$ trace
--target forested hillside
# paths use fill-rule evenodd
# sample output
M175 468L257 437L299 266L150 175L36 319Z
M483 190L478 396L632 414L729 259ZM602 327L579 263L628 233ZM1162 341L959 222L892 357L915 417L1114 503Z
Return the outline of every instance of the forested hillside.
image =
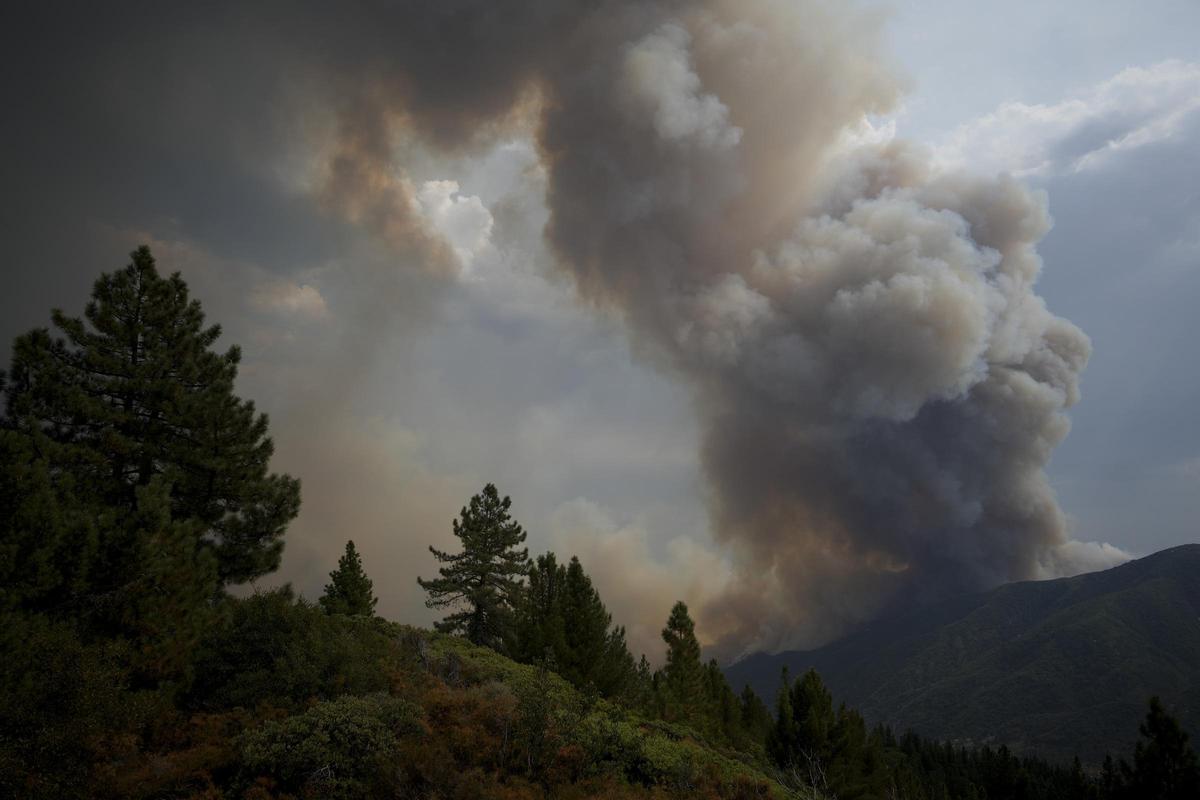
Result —
M430 632L378 618L371 569L350 540L314 603L285 588L242 596L234 589L274 570L301 496L298 480L270 472L269 420L233 392L240 351L214 352L220 329L206 325L180 276L161 277L148 249L138 249L129 267L98 279L82 320L54 312L55 334L40 328L15 341L0 432L0 796L20 798L167 798L273 800L300 798L580 798L584 797L855 798L1193 799L1200 790L1200 769L1185 733L1155 699L1130 762L1109 760L1099 775L1000 749L952 747L889 727L869 727L862 714L831 696L817 672L778 677L770 708L747 688L736 693L715 661L705 663L687 604L665 608L661 667L634 656L579 559L527 554L525 529L511 516L511 500L490 483L464 504L452 527L459 550L430 552L438 577L413 577L444 616Z
M725 671L734 684L748 683L764 697L773 697L783 665L795 672L814 667L825 677L835 694L860 708L869 720L911 728L928 736L977 744L1005 744L1015 750L1066 760L1076 755L1095 765L1108 753L1132 748L1136 723L1145 712L1145 697L1155 693L1193 732L1200 727L1200 547L1186 544L1105 571L1056 580L1010 584L988 592L882 619L846 638L814 651L752 656Z

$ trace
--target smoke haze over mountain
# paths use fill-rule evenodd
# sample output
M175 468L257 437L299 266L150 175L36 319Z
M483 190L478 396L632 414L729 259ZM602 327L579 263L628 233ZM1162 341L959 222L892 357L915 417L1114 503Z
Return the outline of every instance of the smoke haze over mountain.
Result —
M722 644L736 650L825 637L872 614L901 591L908 597L955 592L1077 569L1060 512L1042 469L1068 429L1063 411L1075 402L1090 343L1076 327L1050 313L1032 289L1041 265L1035 247L1049 227L1044 198L1011 181L933 173L923 153L900 144L853 144L868 115L889 111L899 90L881 53L876 18L819 5L766 3L711 4L650 22L639 14L634 29L583 53L583 65L557 72L541 141L550 163L548 236L585 295L622 308L638 345L694 386L703 423L703 452L718 540L731 549L740 568L735 590L711 602L707 614L721 617Z
M300 333L308 375L282 424L311 434L287 468L323 476L368 458L380 441L329 424L365 384L368 367L398 356L378 345L378 332L435 318L447 294L523 224L548 245L538 269L567 279L583 313L613 314L623 323L635 356L685 388L695 413L712 535L730 569L699 609L702 629L722 654L820 643L891 604L1112 565L1128 556L1116 547L1073 541L1044 471L1064 435L1091 347L1083 331L1050 311L1034 289L1042 265L1037 246L1051 226L1046 195L1015 180L951 168L921 147L878 135L871 122L897 110L906 85L886 51L881 13L851 4L752 0L491 3L219 4L186 13L146 4L131 32L101 18L75 21L60 40L77 64L106 63L98 77L65 67L36 89L35 116L59 118L65 131L103 117L97 135L116 156L99 165L63 159L58 177L82 172L88 186L112 185L128 215L104 222L120 231L145 231L138 208L162 200L157 214L243 234L271 279L248 294L261 310L347 320L335 333ZM479 160L514 141L529 143L521 191L487 207L436 172L443 164ZM180 174L156 143L198 127L207 132L187 145L216 166L201 178ZM460 474L439 481L401 471L422 488L407 501L447 500L474 486ZM371 504L319 496L341 490L309 482L320 520L337 525L336 507L369 516ZM38 140L18 123L9 137L26 149L72 151L68 143ZM114 60L114 41L145 41L144 50ZM280 278L284 263L313 262L313 274ZM422 538L394 547L411 561L430 543ZM50 30L61 20L48 10L24 30ZM315 286L333 271L343 278L327 299ZM172 192L179 180L202 188L188 200ZM66 89L86 100L66 113ZM90 190L63 202L88 207ZM125 181L149 175L136 192Z

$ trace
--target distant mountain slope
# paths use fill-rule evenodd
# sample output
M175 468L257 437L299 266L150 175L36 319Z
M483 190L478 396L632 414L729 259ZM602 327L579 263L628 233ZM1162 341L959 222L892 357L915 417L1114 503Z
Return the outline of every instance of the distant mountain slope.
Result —
M845 638L815 650L752 655L725 670L735 688L748 683L771 704L785 664L794 675L815 666L838 700L859 707L867 719L937 737L967 742L1001 744L1053 758L1079 757L1094 764L1107 752L1128 753L1148 697L1156 693L1190 731L1200 731L1200 545L1180 546L1104 571L1058 580L1008 584L992 591L884 618Z

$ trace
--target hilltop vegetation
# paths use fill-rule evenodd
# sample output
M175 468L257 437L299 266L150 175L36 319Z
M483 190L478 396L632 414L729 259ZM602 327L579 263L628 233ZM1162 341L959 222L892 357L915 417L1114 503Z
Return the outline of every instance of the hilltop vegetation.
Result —
M471 797L650 797L673 790L714 797L790 796L746 757L714 745L689 730L642 718L623 707L580 691L544 668L522 665L462 639L370 618L330 615L282 590L224 602L219 620L198 645L189 686L176 692L136 688L106 648L79 642L65 626L18 624L10 615L4 629L21 636L6 641L5 676L21 675L18 685L6 682L1 713L4 736L0 783L8 797L247 797L252 798ZM38 670L17 670L21 663L40 666Z
M1184 731L1154 702L1131 764L1108 762L1100 777L1000 750L955 748L866 724L858 711L835 702L815 671L781 683L773 715L748 687L737 695L714 660L704 663L688 607L676 602L664 626L665 663L654 671L644 654L636 661L578 558L561 565L553 552L529 560L523 528L509 514L511 502L490 483L463 508L453 527L461 552L433 551L440 577L421 581L432 606L448 613L430 632L379 619L370 571L350 541L316 604L285 588L238 598L230 589L277 566L286 525L299 511L299 482L269 472L268 419L232 393L239 351L210 352L217 337L177 275L164 280L144 247L125 270L98 279L84 321L53 315L63 339L36 330L16 341L0 435L0 796L284 800L296 798L812 798L998 798L1124 800L1146 797L1193 798L1200 789L1200 772Z
M54 312L58 337L41 328L17 339L4 388L6 403L0 434L0 794L22 797L246 797L337 796L520 797L568 784L581 794L651 795L667 786L728 797L783 791L702 707L705 696L690 696L687 715L665 701L662 715L638 715L638 693L649 698L654 677L636 665L577 560L561 569L549 555L539 560L540 602L526 590L527 553L512 549L525 536L491 485L471 501L454 528L466 546L462 554L439 554L443 576L427 583L433 603L450 607L441 627L498 650L528 653L540 666L524 666L448 635L419 632L375 619L373 586L351 542L316 606L285 590L238 600L228 590L278 566L284 529L299 509L299 483L267 469L272 449L267 418L232 392L241 353L212 351L221 329L209 325L179 276L161 277L148 249L140 248L126 268L98 279L82 320ZM731 695L714 664L706 676ZM578 689L554 675L557 668L577 683Z

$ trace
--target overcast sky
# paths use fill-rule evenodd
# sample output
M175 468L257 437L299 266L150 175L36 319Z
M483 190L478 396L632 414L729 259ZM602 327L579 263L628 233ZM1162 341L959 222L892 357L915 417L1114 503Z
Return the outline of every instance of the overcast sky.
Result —
M3 13L4 161L0 231L6 255L0 287L0 338L46 323L51 306L79 313L96 274L124 266L129 249L149 242L164 271L180 270L208 313L245 352L239 390L271 415L279 469L302 478L304 508L290 531L279 577L315 598L348 537L357 542L386 616L419 624L431 620L414 578L435 571L426 546L453 547L449 521L487 480L511 496L532 550L579 554L636 650L658 651L658 630L675 598L702 608L734 575L710 516L695 394L604 305L582 300L545 245L547 167L519 119L489 134L486 144L449 148L414 139L389 143L396 171L382 173L410 191L423 225L447 251L434 258L361 205L321 188L341 87L321 70L341 56L314 45L311 64L290 43L315 35L283 19L269 38L228 11L92 10L83 19L69 7L25 13L9 5ZM1094 346L1069 434L1047 469L1075 540L1105 543L1135 556L1200 538L1200 376L1195 351L1200 326L1200 2L958 2L931 0L885 6L889 65L907 88L895 112L869 118L869 138L916 140L942 168L1012 175L1047 195L1054 226L1038 247L1045 263L1038 287L1050 310L1080 326ZM473 53L447 54L447 70Z

